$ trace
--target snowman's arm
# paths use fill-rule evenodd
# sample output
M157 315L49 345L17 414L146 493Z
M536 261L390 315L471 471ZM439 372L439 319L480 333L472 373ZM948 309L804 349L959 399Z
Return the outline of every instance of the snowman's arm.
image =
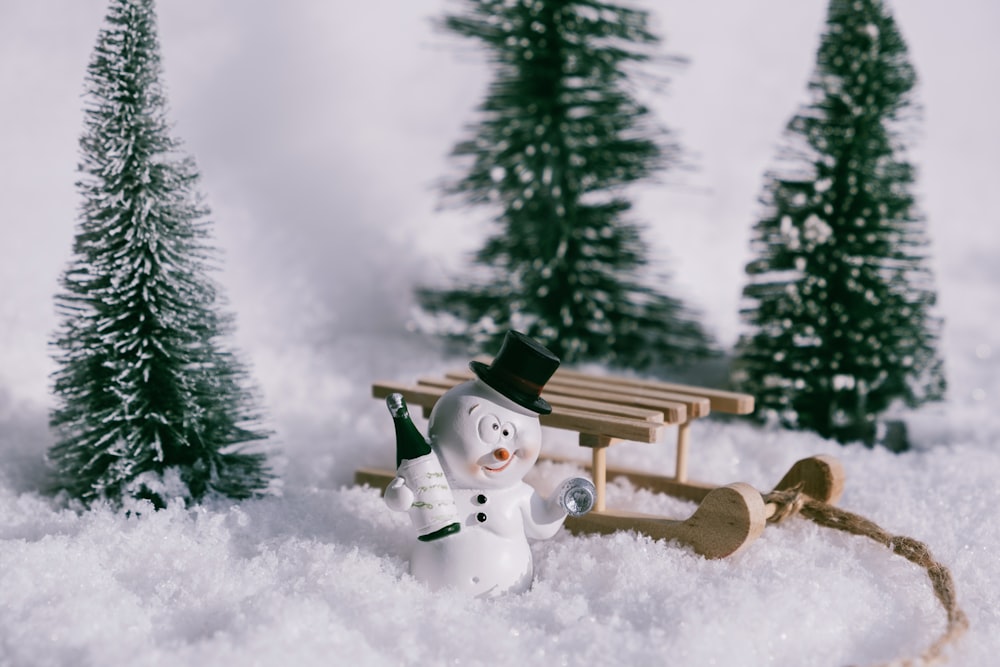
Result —
M546 499L533 490L523 506L525 535L532 539L547 539L553 537L562 525L566 517L566 513L554 495Z
M389 508L394 511L407 511L411 506L415 497L413 491L407 486L404 478L400 476L396 476L390 483L386 489L384 495L384 501Z

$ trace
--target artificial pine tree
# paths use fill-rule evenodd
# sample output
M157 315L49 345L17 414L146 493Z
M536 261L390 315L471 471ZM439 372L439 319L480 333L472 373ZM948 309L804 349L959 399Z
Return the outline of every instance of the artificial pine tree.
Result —
M209 243L208 211L196 193L198 175L192 160L179 154L179 141L169 136L153 0L113 0L87 71L85 131L81 139L80 191L83 199L73 256L56 301L64 320L55 340L57 368L53 378L57 404L50 421L58 437L49 454L58 486L86 502L104 499L116 503L127 497L146 497L161 505L166 500L157 490L180 478L189 501L216 493L240 499L264 490L271 477L263 453L243 451L244 445L267 437L257 426L253 395L247 388L247 372L220 340L231 328L233 319L219 312L220 297L209 275L213 253Z
M647 29L648 13L611 2L588 0L463 0L464 11L445 17L444 26L458 35L479 40L489 49L495 77L480 108L481 117L470 138L457 144L453 153L469 170L446 190L464 204L496 209L496 231L475 255L479 277L455 289L423 289L419 295L423 307L451 324L450 333L481 348L498 348L508 327L520 330L544 343L566 362L589 360L634 367L681 362L706 355L712 349L708 336L681 302L662 292L663 276L652 286L638 226L626 218L631 206L622 189L677 161L678 149L667 131L653 126L648 110L629 91L626 69L649 60L658 39Z
M875 419L896 401L914 405L943 396L945 382L936 348L941 324L932 311L936 299L927 262L928 242L913 193L914 169L904 158L907 125L914 119L912 93L916 80L903 39L882 0L831 0L815 71L808 85L814 99L791 119L784 134L780 167L767 175L762 201L765 215L755 224L742 315L749 329L738 345L737 385L757 396L759 416L772 415L784 426L810 430L842 442L875 440Z

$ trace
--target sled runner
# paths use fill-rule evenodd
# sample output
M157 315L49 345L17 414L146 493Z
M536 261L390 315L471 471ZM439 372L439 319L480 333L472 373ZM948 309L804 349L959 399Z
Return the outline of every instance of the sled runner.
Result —
M542 395L552 407L552 413L540 417L543 426L577 432L580 445L591 449L590 471L597 491L594 509L584 516L567 518L566 527L574 533L610 533L619 530L636 530L655 539L677 540L709 559L733 555L759 537L773 509L752 486L742 483L719 486L688 479L687 468L691 421L707 416L713 411L739 415L752 413L755 401L750 395L673 383L595 375L559 369L545 385ZM626 476L634 485L700 503L696 511L687 519L679 520L606 508L605 497L607 477ZM607 466L607 448L622 441L653 443L660 441L666 426L677 426L675 473L672 477ZM834 504L843 490L844 474L840 465L833 457L817 456L798 461L774 487L778 490L797 488L813 499ZM395 391L402 394L410 405L423 407L426 415L446 390L474 377L472 371L460 369L438 377L420 379L414 384L378 381L372 386L373 397L384 398ZM383 488L395 477L394 471L363 468L356 471L355 482ZM542 455L540 459L568 461Z

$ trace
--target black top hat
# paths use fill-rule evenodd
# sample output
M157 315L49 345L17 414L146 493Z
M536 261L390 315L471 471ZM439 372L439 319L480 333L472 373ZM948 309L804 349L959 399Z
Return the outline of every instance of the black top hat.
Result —
M551 377L560 364L560 360L549 350L533 339L520 332L509 330L506 334L500 350L490 365L475 361L470 362L470 368L484 383L521 406L540 414L549 414L552 408L540 395L544 385Z

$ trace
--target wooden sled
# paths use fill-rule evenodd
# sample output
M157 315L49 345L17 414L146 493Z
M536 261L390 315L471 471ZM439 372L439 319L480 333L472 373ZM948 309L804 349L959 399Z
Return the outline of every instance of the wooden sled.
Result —
M643 514L605 509L595 510L584 516L567 518L566 526L573 533L609 533L624 529L635 530L656 539L676 540L691 547L705 558L720 558L735 554L755 540L763 531L767 521L775 512L775 506L765 502L761 494L749 484L736 483L721 487L698 483L679 483L669 478L617 470L615 474L624 475L637 486L648 488L701 503L693 515L685 520L673 520ZM839 462L831 457L816 456L797 461L776 486L775 490L798 488L805 494L822 502L834 502L843 489L844 474Z
M620 530L635 530L656 539L676 540L708 558L722 558L736 553L754 541L762 532L775 507L767 507L761 494L748 484L738 483L721 486L688 480L686 470L692 420L706 416L713 410L733 414L750 414L755 402L750 395L679 384L594 375L559 369L546 385L542 395L552 406L552 413L539 417L543 426L578 432L579 444L591 450L591 463L545 456L540 458L589 467L597 492L595 508L585 516L567 519L566 528L575 533L610 533ZM700 503L694 514L682 520L605 508L606 481L609 475L627 477L634 485ZM674 477L654 475L641 471L610 467L606 464L607 448L621 441L656 443L667 425L677 425L676 465ZM834 503L840 497L844 483L844 471L836 459L826 456L815 456L798 461L774 487L783 490L799 486L803 493L821 502ZM446 390L473 377L470 370L460 369L440 377L422 378L415 384L376 382L372 388L374 398L384 398L394 392L402 393L410 406L422 406L426 415ZM384 488L396 474L391 470L363 468L356 471L355 483Z

